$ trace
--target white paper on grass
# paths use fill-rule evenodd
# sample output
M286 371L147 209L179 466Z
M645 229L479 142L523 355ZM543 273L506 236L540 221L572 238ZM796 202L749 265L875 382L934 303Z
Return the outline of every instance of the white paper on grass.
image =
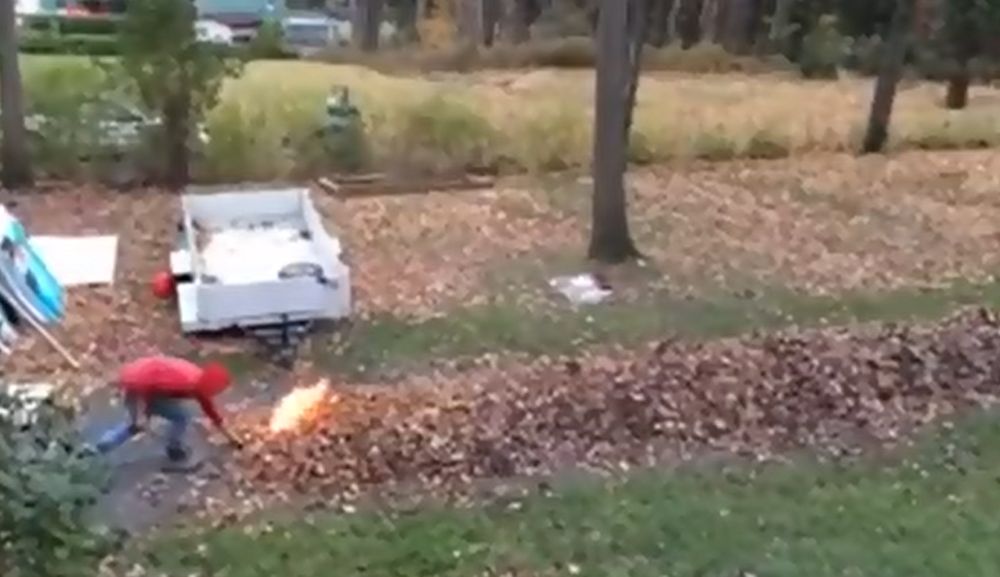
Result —
M117 258L118 236L85 236L75 237L53 236L30 236L30 244L44 262L47 267L63 287L91 285L113 285Z
M550 286L562 294L575 305L586 304L599 304L613 293L609 290L601 288L592 275L588 274L558 277L550 280Z

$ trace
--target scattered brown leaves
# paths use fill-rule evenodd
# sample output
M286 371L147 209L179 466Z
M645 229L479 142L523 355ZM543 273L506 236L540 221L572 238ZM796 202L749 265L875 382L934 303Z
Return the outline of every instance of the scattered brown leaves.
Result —
M679 453L707 448L763 456L796 447L817 447L840 454L868 441L893 441L911 429L971 404L985 404L996 399L1000 364L1000 325L992 313L971 310L937 325L869 327L853 332L846 329L798 331L705 343L658 342L644 352L573 359L543 358L529 365L480 369L442 382L404 383L391 387L345 387L318 426L294 435L268 437L257 422L243 423L244 433L257 440L239 458L235 471L241 490L287 498L289 494L331 501L350 499L371 490L412 485L433 491L465 491L475 479L529 476L573 466L614 469L654 464Z
M500 264L545 249L574 249L582 245L583 228L572 219L550 208L542 197L527 189L503 188L484 192L458 192L342 200L316 195L317 201L345 240L352 270L356 307L360 314L391 313L401 317L424 318L440 314L448 308L461 304L469 305L484 302L491 296L483 291L485 276Z
M120 234L115 285L103 287L73 287L66 290L67 317L51 331L84 365L80 372L72 371L50 346L27 329L23 331L14 356L4 361L4 374L13 378L53 380L59 382L98 384L120 363L154 350L188 355L195 345L180 334L173 304L157 300L149 288L152 274L167 267L169 246L172 242L177 205L175 197L162 191L150 190L116 193L86 186L58 186L20 195L2 194L0 199L23 222L30 233L63 235Z
M710 164L679 171L657 168L636 173L633 179L634 201L630 207L641 248L667 270L680 277L714 281L760 280L770 285L793 287L820 294L846 290L898 289L907 286L934 286L956 280L989 282L1000 261L1000 202L994 193L1000 185L1000 156L988 152L906 153L890 157L857 158L849 155L804 156L780 161Z

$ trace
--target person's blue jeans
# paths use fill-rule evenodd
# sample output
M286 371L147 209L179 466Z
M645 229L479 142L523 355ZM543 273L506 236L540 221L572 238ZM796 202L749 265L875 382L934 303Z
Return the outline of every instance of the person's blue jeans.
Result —
M167 434L166 448L168 456L180 455L186 453L184 439L190 420L190 413L182 400L168 397L152 397L149 402L149 413L165 419L169 422ZM129 441L134 435L130 417L102 434L96 445L96 449L103 454L109 453ZM130 414L135 408L138 401L134 397L126 396L125 402Z

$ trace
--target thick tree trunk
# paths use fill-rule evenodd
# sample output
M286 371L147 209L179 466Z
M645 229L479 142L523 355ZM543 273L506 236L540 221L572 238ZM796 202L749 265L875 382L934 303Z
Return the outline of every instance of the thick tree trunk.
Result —
M703 0L701 11L699 17L699 25L701 33L701 41L714 43L719 41L720 37L719 25L721 9L720 3L724 0Z
M402 0L398 2L397 21L397 28L401 39L406 43L414 43L419 42L419 31L417 25L420 6L418 0Z
M373 52L378 49L380 37L380 31L382 20L383 4L384 0L353 0L353 10L352 33L355 47L365 52Z
M650 21L648 25L649 30L648 39L650 44L657 48L662 47L669 43L672 39L670 27L671 17L674 8L675 0L651 0L652 4L650 11Z
M753 44L756 29L755 22L758 11L758 0L728 0L724 11L725 17L725 40L724 44L729 51L738 54L745 54L749 52Z
M956 110L963 109L967 106L969 89L971 82L971 76L968 59L963 59L957 63L957 69L950 75L947 87L946 100L945 104L948 109Z
M702 10L702 0L678 0L680 3L676 17L678 32L681 42L682 48L687 49L701 41L705 36L702 32L700 17Z
M18 44L14 0L0 0L0 108L2 120L2 151L0 151L0 161L2 168L0 179L6 188L15 188L29 186L33 181L28 146L22 85L18 57Z
M164 111L164 134L166 149L166 164L164 178L164 183L172 190L182 190L190 181L190 124L191 96L190 91L181 87L174 93L166 104Z
M887 45L876 82L868 123L862 146L862 154L881 152L886 144L892 111L898 84L901 76L907 46L913 7L915 0L897 0L889 29Z
M630 234L627 217L624 178L627 166L628 131L622 128L627 127L629 115L627 110L630 80L633 74L630 68L629 10L632 0L602 0L598 21L597 40L597 58L596 105L593 157L594 188L592 206L592 224L589 251L589 257L601 262L614 263L623 262L639 255Z
M628 142L631 131L641 73L642 55L649 24L649 0L628 0L629 7L628 18L628 47L629 65L628 90L626 104L626 118L625 125L626 143Z
M771 17L769 28L768 41L770 50L777 53L784 52L787 48L787 39L791 18L792 10L795 0L776 0L774 11Z
M489 47L493 46L496 38L496 33L502 18L503 12L502 0L481 0L482 4L482 34L481 41L484 46Z
M482 43L484 28L484 8L483 4L484 0L457 0L458 4L458 9L456 17L459 38L464 42L474 46Z
M685 0L672 0L672 6L668 16L667 29L668 42L672 43L676 41L680 38L680 33L678 24L679 16Z
M501 27L505 40L513 44L520 44L530 40L530 34L528 4L529 0L502 0L503 14L502 26Z

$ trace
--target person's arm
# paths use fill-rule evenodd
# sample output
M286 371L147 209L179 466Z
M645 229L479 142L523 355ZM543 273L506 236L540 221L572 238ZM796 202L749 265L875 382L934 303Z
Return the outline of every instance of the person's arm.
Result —
M231 432L225 424L223 419L214 402L211 398L203 396L198 396L197 400L204 413L212 423L227 439L236 449L241 449L243 445L241 440L237 436Z

